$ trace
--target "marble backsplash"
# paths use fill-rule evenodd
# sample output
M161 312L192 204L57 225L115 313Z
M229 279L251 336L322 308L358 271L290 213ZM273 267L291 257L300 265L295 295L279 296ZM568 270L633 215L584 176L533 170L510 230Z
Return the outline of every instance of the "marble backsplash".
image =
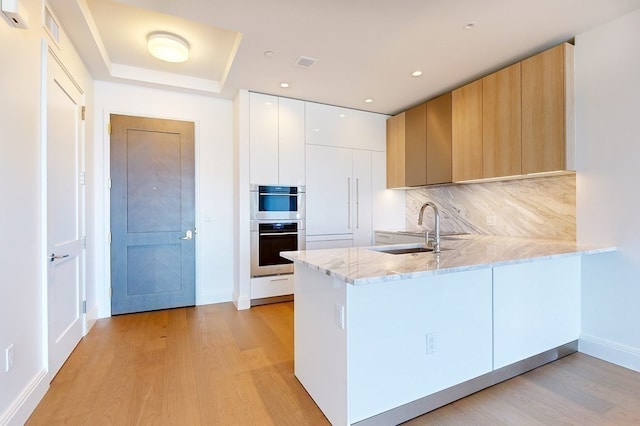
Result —
M441 232L464 232L489 235L559 239L575 241L576 237L576 181L575 174L506 181L426 187L406 190L406 229L418 229L417 220L420 207L426 201L434 201L440 212ZM428 209L423 223L427 229L433 230L433 210Z

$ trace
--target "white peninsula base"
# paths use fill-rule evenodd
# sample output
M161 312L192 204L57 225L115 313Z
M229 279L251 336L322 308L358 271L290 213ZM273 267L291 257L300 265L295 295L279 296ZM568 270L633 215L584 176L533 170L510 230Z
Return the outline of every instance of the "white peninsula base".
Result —
M297 260L295 266L295 375L333 425L384 425L400 423L496 383L576 351L580 328L580 254L502 266L489 266L464 271L436 273L425 276L359 285L354 285Z

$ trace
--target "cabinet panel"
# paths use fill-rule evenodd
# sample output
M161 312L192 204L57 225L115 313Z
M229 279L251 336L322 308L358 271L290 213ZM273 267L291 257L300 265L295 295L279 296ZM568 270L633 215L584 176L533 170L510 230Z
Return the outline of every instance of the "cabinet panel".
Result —
M306 233L308 235L353 233L351 204L352 196L352 149L312 145L306 145L306 152L306 210L307 214Z
M522 61L522 173L530 173L561 170L566 169L565 150L565 107L566 103L565 92L566 81L565 76L565 51L568 45L563 44Z
M426 173L427 165L427 146L426 123L426 103L417 106L406 111L405 116L405 181L403 186L422 186L427 184L427 177Z
M278 103L278 131L279 135L278 156L279 184L288 185L303 185L305 182L305 133L304 116L305 102L287 98L279 98Z
M387 188L395 188L405 186L405 172L406 168L405 163L405 122L406 112L403 112L387 119L387 157L386 161L387 165L387 175L386 184Z
M482 79L483 91L483 177L488 178L493 177L517 175L521 173L521 75L520 62L494 73Z
M478 80L452 91L452 178L453 182L483 178L482 117L482 80Z
M385 149L385 123L387 116L379 114L311 102L305 102L306 143L310 144L384 151Z
M250 172L250 179L251 183L262 184L278 184L278 98L274 96L266 95L255 93L249 93L250 105L249 116Z
M451 91L434 99L426 103L426 184L450 183L452 180L452 100Z
M494 291L493 295L494 325L494 370L578 339L580 330L580 256L567 258L506 266L494 268Z
M372 155L371 151L357 150L353 150L353 186L352 190L353 196L353 214L354 246L369 246L373 245L372 214Z

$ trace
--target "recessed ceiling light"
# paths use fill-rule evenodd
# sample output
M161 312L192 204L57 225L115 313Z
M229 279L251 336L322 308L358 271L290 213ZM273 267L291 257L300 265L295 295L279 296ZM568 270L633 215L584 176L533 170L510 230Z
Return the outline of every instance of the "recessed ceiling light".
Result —
M413 74L410 74L414 77L418 77L422 75L422 71L418 70L415 71L411 73Z
M148 51L155 57L166 62L178 63L187 61L189 57L189 45L187 41L180 37L174 34L163 32L153 32L148 35L147 42Z
M368 98L363 101L366 103L372 103L373 101L373 99L369 98Z
M268 50L264 52L264 56L270 58L275 56L275 52L270 50Z
M280 87L284 88L288 88L290 87L289 83L283 82L280 85Z
M462 27L466 30L470 30L474 28L477 24L477 22L473 21L469 21L471 22L468 22Z

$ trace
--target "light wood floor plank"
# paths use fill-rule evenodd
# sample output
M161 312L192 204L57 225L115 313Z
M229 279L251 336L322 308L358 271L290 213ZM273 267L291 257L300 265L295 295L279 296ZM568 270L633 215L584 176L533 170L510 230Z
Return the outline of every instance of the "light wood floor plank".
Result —
M237 425L281 426L298 425L324 426L330 424L293 374L293 302L255 307L247 311L238 311L229 303L119 316L98 321L91 331L80 343L53 381L49 390L28 421L28 425ZM408 421L407 425L595 425L640 425L640 374L582 354L575 354Z

